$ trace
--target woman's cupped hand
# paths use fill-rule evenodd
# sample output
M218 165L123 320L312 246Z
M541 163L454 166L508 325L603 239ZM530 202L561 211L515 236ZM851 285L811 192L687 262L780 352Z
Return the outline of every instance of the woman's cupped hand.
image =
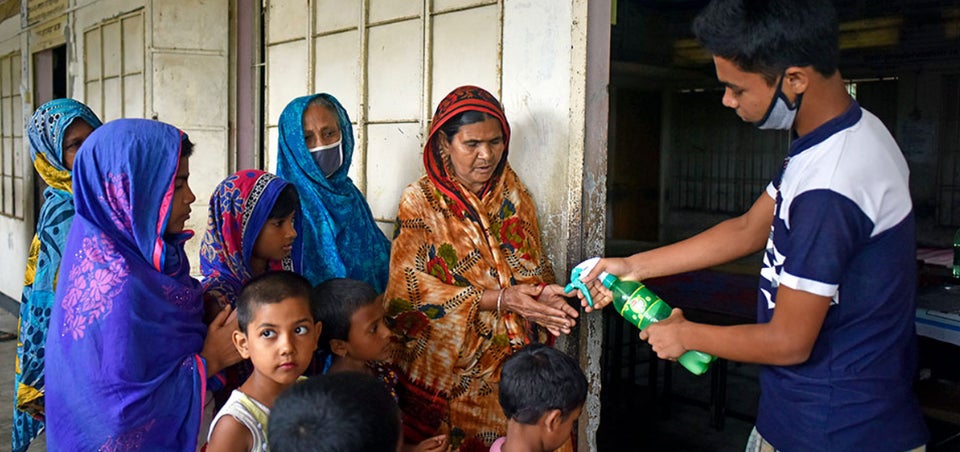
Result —
M579 315L578 310L570 306L561 286L554 284L542 286L530 284L523 284L507 287L503 292L502 307L518 314L528 320L536 323L545 328L553 335L568 334L576 324L576 320Z

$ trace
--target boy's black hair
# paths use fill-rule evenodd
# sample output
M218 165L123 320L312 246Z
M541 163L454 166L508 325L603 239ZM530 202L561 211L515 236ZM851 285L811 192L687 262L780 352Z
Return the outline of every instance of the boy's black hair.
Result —
M268 215L268 219L275 219L284 218L296 211L299 207L299 196L295 186L291 183L288 183L281 191L278 195L270 212Z
M373 287L362 281L345 278L334 278L317 285L311 292L311 304L317 307L317 315L316 320L321 321L323 325L319 341L320 347L329 350L329 344L332 339L348 340L352 315L359 309L377 301L378 293Z
M499 387L499 401L506 417L522 424L534 425L546 413L551 410L560 410L561 416L565 418L584 404L587 393L587 382L584 374L573 358L558 350L542 344L531 344L516 352L504 362Z
M837 71L839 60L839 29L837 12L830 0L713 0L693 21L693 33L708 52L731 61L743 71L762 74L771 87L789 66L811 66L822 75L829 76Z
M303 452L307 451L330 452L362 451L369 452L396 452L400 438L400 412L395 401L381 381L368 374L349 371L319 376L293 385L278 396L271 411L267 428L269 447L273 452Z
M310 300L310 284L303 276L289 271L274 271L262 274L250 280L243 288L236 303L237 319L240 331L246 334L248 324L252 319L256 308L261 305L278 303L288 298L300 297L307 301L310 306L310 312L316 322L317 312L314 305Z

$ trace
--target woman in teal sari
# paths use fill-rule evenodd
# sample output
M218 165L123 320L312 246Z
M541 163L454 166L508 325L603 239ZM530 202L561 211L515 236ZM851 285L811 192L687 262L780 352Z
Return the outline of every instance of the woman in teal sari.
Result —
M334 277L352 278L366 282L382 293L387 283L391 244L377 226L367 203L348 175L354 149L354 140L351 123L346 111L332 95L322 93L315 95L296 98L287 105L281 115L279 123L279 142L277 174L295 185L300 196L303 218L303 274L314 286Z
M45 416L44 407L45 380L44 375L44 347L62 252L74 215L74 202L71 184L73 163L77 150L89 134L102 123L86 105L72 99L64 98L48 102L38 108L27 126L27 132L33 164L38 174L48 185L44 192L44 199L38 218L36 232L30 247L20 307L19 339L17 351L12 438L12 451L25 451L43 429Z

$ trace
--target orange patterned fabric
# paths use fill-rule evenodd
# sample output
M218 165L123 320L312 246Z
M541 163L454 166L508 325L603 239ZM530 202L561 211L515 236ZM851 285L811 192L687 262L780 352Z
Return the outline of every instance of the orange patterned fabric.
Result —
M506 151L490 184L479 197L445 174L450 170L433 146L439 124L435 124L424 154L429 173L405 189L400 203L390 265L390 278L384 300L399 343L394 357L401 372L398 388L407 442L417 443L436 434L449 434L452 446L462 451L485 450L498 438L505 435L507 422L497 400L500 365L513 351L531 342L547 342L551 337L548 332L510 312L480 311L479 303L484 290L496 290L516 284L554 283L554 273L542 250L539 227L532 197L506 161ZM477 96L464 95L462 89L483 90L465 86L447 97L458 95L460 101L478 102ZM440 107L458 108L458 101L443 101ZM442 175L445 187L441 190L435 183L437 173ZM485 107L500 109L495 100ZM451 118L438 112L434 118ZM453 189L455 196L447 195Z

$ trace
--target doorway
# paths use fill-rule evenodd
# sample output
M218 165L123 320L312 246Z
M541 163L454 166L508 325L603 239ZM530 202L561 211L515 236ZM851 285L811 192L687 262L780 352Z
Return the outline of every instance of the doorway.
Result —
M34 96L32 100L34 108L38 107L49 101L67 96L67 77L66 44L51 48L32 54L33 82L33 90ZM41 177L34 177L34 198L33 209L34 219L39 218L39 212L43 202L43 192L47 185ZM36 225L34 221L33 226L35 232Z
M608 237L617 240L656 242L659 237L660 163L661 93L614 86L612 92L611 101L608 165L608 208L610 212L608 227ZM618 123L626 126L616 127Z

